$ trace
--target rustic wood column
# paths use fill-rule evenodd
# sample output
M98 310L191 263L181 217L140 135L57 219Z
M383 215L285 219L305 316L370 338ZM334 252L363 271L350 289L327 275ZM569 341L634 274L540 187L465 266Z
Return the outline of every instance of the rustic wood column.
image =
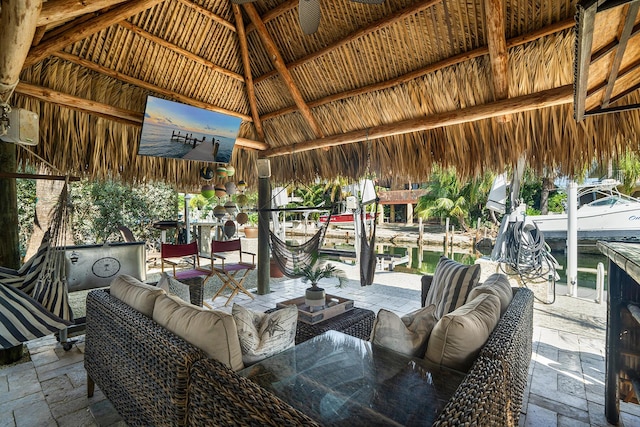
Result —
M36 0L29 2L18 0L7 0L2 2L2 12L0 16L0 104L7 104L19 79L19 75L35 34L36 24L42 5L41 0ZM15 178L1 178L0 186L0 265L8 267L18 267L20 262L18 235L17 193ZM0 172L16 173L16 145L0 142Z
M258 229L258 246L257 283L258 295L268 294L270 291L270 264L269 235L269 229L270 213L266 210L271 208L271 185L269 177L259 177L258 182L258 206L259 210Z
M20 264L18 224L17 193L15 178L0 178L0 230L0 266L12 268L18 268ZM0 142L0 172L16 172L16 145L10 143Z

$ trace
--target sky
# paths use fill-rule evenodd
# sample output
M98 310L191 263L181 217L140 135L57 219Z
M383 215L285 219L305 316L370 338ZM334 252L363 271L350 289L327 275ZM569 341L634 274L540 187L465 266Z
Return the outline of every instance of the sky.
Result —
M175 102L148 96L145 112L145 122L163 126L179 128L183 130L207 134L215 134L216 136L227 137L235 139L242 119Z

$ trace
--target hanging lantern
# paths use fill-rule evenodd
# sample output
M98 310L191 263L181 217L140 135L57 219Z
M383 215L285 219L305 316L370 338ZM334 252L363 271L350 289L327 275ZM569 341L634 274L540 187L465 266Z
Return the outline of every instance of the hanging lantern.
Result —
M226 210L224 206L222 205L219 205L215 206L213 211L214 215L217 219L223 219L226 214Z
M236 184L232 181L229 181L224 184L224 185L227 195L232 195L236 193L237 192L237 188Z
M244 180L240 180L237 184L237 190L242 192L246 189L247 185L245 181Z
M224 206L227 213L234 216L237 211L237 207L235 203L232 201L230 200L226 202Z
M223 178L227 177L227 171L226 167L222 166L218 166L216 171L217 175L219 178Z
M236 197L237 204L241 207L246 206L248 202L248 199L246 195L242 194L241 194Z
M234 221L231 220L227 220L229 221L226 221L223 228L225 236L230 239L236 232L236 225Z
M211 185L203 185L201 189L201 195L207 199L208 199L212 198L215 194L215 190L213 186Z
M248 216L248 214L244 212L241 212L237 215L236 220L240 225L243 225L247 223L249 219Z
M206 180L211 180L214 176L214 170L209 166L207 166L200 169L200 177Z
M226 169L227 175L228 177L232 177L235 173L235 168L232 166L227 166Z
M224 186L220 185L216 185L215 188L215 196L219 198L226 196L226 190Z

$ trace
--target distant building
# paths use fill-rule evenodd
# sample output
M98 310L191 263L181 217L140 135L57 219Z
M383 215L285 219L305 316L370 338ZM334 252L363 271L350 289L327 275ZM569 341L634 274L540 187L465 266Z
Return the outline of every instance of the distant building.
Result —
M388 218L383 217L383 215L379 215L379 221L383 221L392 223L403 222L408 225L413 224L414 220L413 214L415 205L418 203L418 199L427 193L427 189L414 189L380 191L378 195L380 200L380 205L389 205L390 209ZM415 184L410 187L417 187Z

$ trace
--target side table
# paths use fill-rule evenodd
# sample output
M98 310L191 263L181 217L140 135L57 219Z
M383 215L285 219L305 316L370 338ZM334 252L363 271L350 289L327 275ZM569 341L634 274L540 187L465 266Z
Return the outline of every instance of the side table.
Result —
M298 321L295 340L296 345L315 337L329 330L334 330L365 340L369 340L375 317L375 313L370 310L355 307L344 313L313 325ZM266 313L270 313L279 309L277 308L266 310Z

